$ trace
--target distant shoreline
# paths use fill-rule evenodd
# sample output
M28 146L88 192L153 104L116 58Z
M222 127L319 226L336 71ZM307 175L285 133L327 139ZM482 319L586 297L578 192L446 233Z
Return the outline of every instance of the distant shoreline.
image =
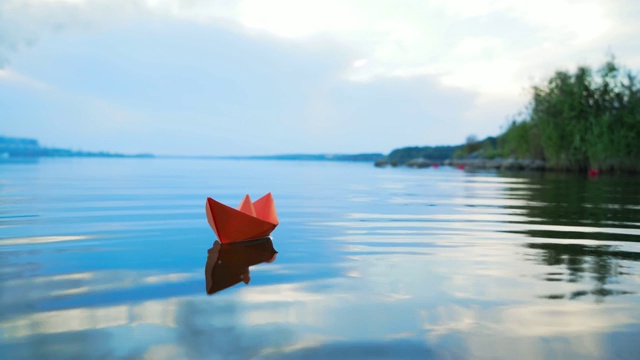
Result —
M38 141L34 139L0 136L0 162L5 162L44 158L68 158L72 157L76 158L80 157L105 158L179 158L202 159L225 159L248 160L287 160L310 161L332 161L355 162L374 162L385 158L384 154L380 153L336 154L288 154L266 155L232 156L198 155L156 155L148 153L140 154L128 154L114 153L103 151L94 152L88 151L78 151L60 148L50 148L41 146Z
M89 157L112 158L154 158L153 154L126 154L114 153L103 151L94 152L88 151L78 151L67 149L42 147L37 140L33 139L0 136L0 161L11 161L11 159L26 159L49 158L72 157Z

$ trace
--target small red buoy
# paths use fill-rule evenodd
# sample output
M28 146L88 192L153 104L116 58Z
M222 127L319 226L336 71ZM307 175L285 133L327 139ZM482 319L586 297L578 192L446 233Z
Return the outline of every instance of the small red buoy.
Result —
M599 174L599 169L595 168L594 169L590 169L588 172L588 175L591 177L597 177Z
M465 166L463 165L459 165L458 164L457 169L462 170L464 170Z

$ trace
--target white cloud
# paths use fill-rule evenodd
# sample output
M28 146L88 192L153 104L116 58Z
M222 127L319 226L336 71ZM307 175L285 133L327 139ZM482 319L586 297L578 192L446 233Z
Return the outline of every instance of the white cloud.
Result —
M246 0L231 3L225 2L163 0L119 1L50 0L46 1L29 0L25 1L6 1L0 4L10 23L1 29L14 48L34 40L43 29L56 29L76 25L89 26L137 18L142 14L215 24L235 24L255 32L261 32L288 39L300 40L320 36L326 37L352 48L366 61L367 66L355 66L345 75L351 80L362 80L390 76L441 75L445 84L482 92L510 92L523 86L523 73L536 72L541 60L553 58L556 65L567 62L558 56L567 56L566 46L571 46L574 54L582 48L589 48L603 55L607 44L599 41L629 25L617 17L623 16L611 3L603 1L545 0L534 2L516 2L503 0L403 1L352 1L332 0L318 1L276 0L272 1ZM503 23L512 25L518 28L503 27Z
M242 2L234 20L246 27L263 31L286 38L330 37L355 49L366 61L366 66L353 66L345 75L348 79L360 81L382 77L432 75L440 76L443 84L462 88L488 95L514 98L528 85L531 77L556 67L584 60L585 51L596 52L601 58L607 50L607 37L629 24L616 18L618 15L610 3L602 1L547 0L538 2L491 1L410 1L404 2L384 1L375 3L359 1L302 1L285 0L268 2L248 0Z

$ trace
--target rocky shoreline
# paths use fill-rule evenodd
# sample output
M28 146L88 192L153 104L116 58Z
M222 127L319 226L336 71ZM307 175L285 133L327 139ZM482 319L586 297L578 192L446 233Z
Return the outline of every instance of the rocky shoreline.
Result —
M466 168L491 169L500 170L521 170L538 171L551 170L543 160L519 159L455 159L445 161L445 165L449 165L458 167L462 166Z
M384 159L375 162L373 166L380 167L384 167L389 166L393 167L404 166L412 168L423 168L443 166L451 166L460 168L481 169L504 170L524 170L535 171L556 170L558 169L550 169L545 162L541 160L519 159L502 159L498 158L494 159L450 159L443 161L434 161L422 158L418 158L406 162L402 164Z
M444 166L448 166L455 167L459 169L480 170L513 171L527 171L540 172L544 171L557 172L573 172L586 173L590 176L597 176L603 173L614 173L619 174L623 173L630 174L637 174L640 172L628 171L616 171L615 169L606 167L598 168L564 168L550 165L543 160L523 159L503 159L499 158L491 159L470 158L462 159L450 159L442 161L436 161L422 158L418 158L402 163L396 162L386 159L378 160L373 165L377 167L397 167L424 168Z

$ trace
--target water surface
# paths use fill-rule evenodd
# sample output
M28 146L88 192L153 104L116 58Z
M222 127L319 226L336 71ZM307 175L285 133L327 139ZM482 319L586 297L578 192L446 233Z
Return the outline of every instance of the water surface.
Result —
M632 359L640 357L640 187L636 178L602 176L596 179L567 175L474 173L450 169L378 169L362 163L185 159L47 159L32 163L0 164L0 359L60 358L236 359L417 358L453 359L530 358ZM206 220L204 205L207 195L234 206L247 193L256 198L270 191L274 195L281 223L272 235L277 259L249 267L250 279L207 296L205 268L215 237Z

